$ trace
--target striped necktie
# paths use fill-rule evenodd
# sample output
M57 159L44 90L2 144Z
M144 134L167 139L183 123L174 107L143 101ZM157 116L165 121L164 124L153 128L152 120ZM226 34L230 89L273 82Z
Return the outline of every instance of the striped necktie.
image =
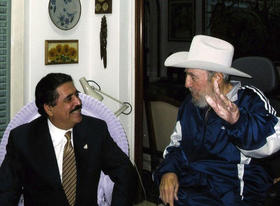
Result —
M65 137L67 138L67 141L64 147L63 160L62 183L63 187L70 206L74 206L76 197L76 164L74 150L71 143L71 131L69 131L65 133Z

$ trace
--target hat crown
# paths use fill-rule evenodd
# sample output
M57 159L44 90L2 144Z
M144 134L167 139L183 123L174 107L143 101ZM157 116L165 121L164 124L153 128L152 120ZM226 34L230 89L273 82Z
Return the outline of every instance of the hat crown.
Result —
M217 64L224 66L229 67L231 66L234 52L234 47L229 43L223 40L213 37L201 35L198 35L193 38L190 48L188 56L188 60L191 61L200 61L209 62Z
M170 67L188 68L197 69L201 69L209 71L219 72L237 76L251 78L251 76L243 72L231 67L234 51L234 47L229 43L221 39L209 36L202 35L198 35L193 38L189 51L183 51L174 53L169 56L165 61L164 65Z

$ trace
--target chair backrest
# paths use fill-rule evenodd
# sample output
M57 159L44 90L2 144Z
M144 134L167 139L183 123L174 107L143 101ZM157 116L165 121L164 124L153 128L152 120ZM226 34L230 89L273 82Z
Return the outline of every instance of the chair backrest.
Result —
M144 152L151 156L150 168L149 170L153 171L158 165L162 159L162 155L164 150L166 146L170 144L170 136L174 129L176 122L178 110L180 103L174 100L175 99L170 99L164 96L157 96L149 99L145 99L145 103L146 117L148 133L148 140L149 144L147 149L144 144Z
M279 114L280 116L280 103L279 99L273 94L278 91L277 90L279 86L279 74L277 69L273 62L269 59L265 57L254 56L251 56L247 57L242 57L235 60L234 60L232 65L233 67L251 75L253 78L250 79L248 78L237 77L233 76L232 78L233 80L237 80L242 82L242 84L250 85L254 86L258 88L266 94L269 99L271 104L276 111L278 116Z
M253 57L244 57L234 60L232 65L233 67L251 75L254 78L250 79L246 78L235 77L231 78L242 82L242 84L251 85L256 87L263 91L268 96L270 103L276 111L278 117L280 114L280 100L273 95L273 93L278 87L279 83L279 75L277 70L275 66L271 60L267 58L263 57L251 56ZM280 152L278 152L271 156L258 161L264 166L266 170L273 178L280 177Z
M155 140L156 146L156 150L163 152L167 145L169 145L170 141L170 136L172 133L174 129L176 122L178 111L178 107L175 106L169 103L161 101L151 101L150 104L151 104L151 108L152 122L154 129Z
M108 128L109 132L113 139L122 150L124 152L128 155L128 143L126 135L124 130L118 118L114 115L112 111L101 102L89 96L84 94L80 94L80 97L83 104L82 113L86 115L93 116L106 121ZM29 122L39 116L35 103L31 102L22 108L9 123L5 131L0 144L0 166L2 162L6 153L6 144L7 144L10 131L14 128L25 123ZM113 187L114 185L110 178L102 172L100 179L98 189L98 205L103 206L108 206L111 204L112 194ZM22 200L18 205L23 205Z
M245 84L249 85L253 85L261 90L265 93L269 93L273 91L278 86L278 82L279 78L278 73L272 61L269 59L265 57L254 56L250 56L248 57L242 57L237 59L233 61L232 65L233 67L251 75L253 78L232 77L232 79L234 79L240 81Z

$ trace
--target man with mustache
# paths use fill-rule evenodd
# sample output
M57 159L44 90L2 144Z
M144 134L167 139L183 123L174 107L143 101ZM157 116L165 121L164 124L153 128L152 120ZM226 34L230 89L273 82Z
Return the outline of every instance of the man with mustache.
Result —
M82 103L79 97L79 93L75 87L71 76L60 73L50 73L41 79L36 87L35 96L35 101L41 116L29 123L20 126L14 129L10 132L9 141L7 145L7 153L0 169L0 206L16 206L22 193L24 195L24 206L90 206L97 205L97 191L101 170L110 177L115 184L112 196L112 206L131 206L134 198L136 173L128 157L121 150L112 139L108 131L106 123L102 120L87 116L81 114ZM67 159L76 159L65 167L64 151L67 145L72 148L68 150L75 154L70 158L68 155ZM69 136L70 131L70 139L66 138L66 132ZM65 175L73 174L71 176L65 177ZM65 185L69 183L70 187Z
M191 93L185 100L179 110L176 125L169 144L164 151L164 159L154 174L154 180L159 185L160 197L164 203L168 203L171 206L249 206L262 205L266 197L266 192L272 183L272 179L261 165L256 162L253 158L264 158L280 150L280 138L279 133L280 125L276 113L263 93L256 88L248 85L243 85L239 82L229 80L229 75L251 78L249 75L231 67L234 49L231 44L223 40L208 36L198 35L193 38L189 52L178 52L169 56L165 62L166 66L185 68L186 75L185 87L189 89Z

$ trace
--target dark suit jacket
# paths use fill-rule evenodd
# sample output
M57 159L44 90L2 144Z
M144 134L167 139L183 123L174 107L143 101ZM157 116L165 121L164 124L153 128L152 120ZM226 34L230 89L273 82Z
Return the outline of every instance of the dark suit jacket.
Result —
M9 141L7 145L7 153L0 169L0 206L16 206L19 200L20 194L24 193L25 206L68 206L68 204L61 182L55 153L47 123L47 119L43 117L39 117L30 123L22 125L18 127L10 132ZM112 205L119 206L132 205L132 198L134 197L136 174L134 168L129 159L114 142L110 136L105 122L101 120L83 115L83 120L73 128L74 145L77 168L77 183L76 206L92 206L97 205L97 189L101 170L110 177L115 184L113 192ZM88 145L88 149L83 148L86 143Z

